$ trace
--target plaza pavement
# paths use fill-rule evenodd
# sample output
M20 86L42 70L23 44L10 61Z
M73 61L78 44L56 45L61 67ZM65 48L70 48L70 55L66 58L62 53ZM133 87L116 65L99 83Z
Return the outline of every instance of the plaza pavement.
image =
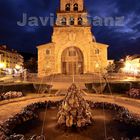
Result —
M7 119L11 116L12 116L19 112L25 107L29 104L42 101L41 102L50 100L52 101L56 101L61 100L65 97L63 96L59 96L49 97L46 95L39 94L35 94L33 95L32 95L17 99L12 99L8 101L1 101L0 104L0 123L1 123ZM140 117L140 100L131 99L129 98L116 96L96 94L97 95L90 94L86 95L86 93L84 97L87 100L91 100L97 102L105 102L114 103L123 106L129 110L129 111L135 115Z

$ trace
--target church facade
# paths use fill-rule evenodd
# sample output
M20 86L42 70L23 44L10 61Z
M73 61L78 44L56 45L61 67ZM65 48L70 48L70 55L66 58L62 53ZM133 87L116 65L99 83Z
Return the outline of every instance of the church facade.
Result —
M57 13L57 18L56 23L53 28L53 32L52 39L51 43L41 45L37 47L38 49L38 75L39 77L43 77L52 74L64 74L68 75L75 74L77 75L87 73L92 73L104 71L107 65L107 51L108 45L96 42L93 35L92 34L91 30L91 26L88 21L87 14L87 13L84 7L84 0L60 0L60 8L58 12Z

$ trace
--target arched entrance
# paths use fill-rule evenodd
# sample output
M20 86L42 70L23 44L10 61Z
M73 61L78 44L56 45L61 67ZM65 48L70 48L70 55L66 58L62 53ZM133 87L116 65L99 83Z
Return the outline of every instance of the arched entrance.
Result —
M84 68L83 69L84 65L84 61L83 54L79 48L73 47L68 47L70 48L66 48L63 52L61 57L61 61L62 65L61 64L62 68L62 74L69 74L67 75L77 74L75 75L83 74Z

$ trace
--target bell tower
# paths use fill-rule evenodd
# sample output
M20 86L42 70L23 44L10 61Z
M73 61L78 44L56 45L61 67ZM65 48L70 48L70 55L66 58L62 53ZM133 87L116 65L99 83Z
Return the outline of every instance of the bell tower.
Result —
M60 0L60 7L58 12L57 13L57 18L56 25L59 26L87 26L88 24L87 13L84 8L84 4L83 0Z
M76 12L80 11L80 12L84 10L84 6L82 5L84 5L83 0L60 0L60 11L70 12L70 11L72 12L76 11L74 12L78 11Z
M52 38L50 43L38 46L38 74L40 77L52 74L63 74L70 75L74 73L77 75L87 73L101 72L101 68L104 71L107 65L107 49L108 45L95 42L93 35L91 31L91 25L89 21L88 20L88 14L84 6L84 0L60 0L60 4L59 8L57 12L57 17L53 30ZM99 67L98 61L100 60L102 64L103 65Z

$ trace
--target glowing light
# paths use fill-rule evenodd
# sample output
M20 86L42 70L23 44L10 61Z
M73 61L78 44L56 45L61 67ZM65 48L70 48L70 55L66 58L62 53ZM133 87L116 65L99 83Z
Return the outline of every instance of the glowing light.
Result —
M130 62L126 62L125 64L124 71L126 72L130 72L130 71L132 67Z
M50 65L47 65L47 69L51 68L50 67Z
M99 68L99 64L97 62L95 66L97 68Z
M128 60L128 56L125 63L125 67L123 68L123 72L137 75L138 73L139 75L140 70L140 66L139 62L135 61L136 60L132 60L131 61L130 56Z
M5 64L4 63L0 63L0 69L1 69L5 68Z
M21 67L20 65L16 65L15 67L18 71L19 69L20 71Z

